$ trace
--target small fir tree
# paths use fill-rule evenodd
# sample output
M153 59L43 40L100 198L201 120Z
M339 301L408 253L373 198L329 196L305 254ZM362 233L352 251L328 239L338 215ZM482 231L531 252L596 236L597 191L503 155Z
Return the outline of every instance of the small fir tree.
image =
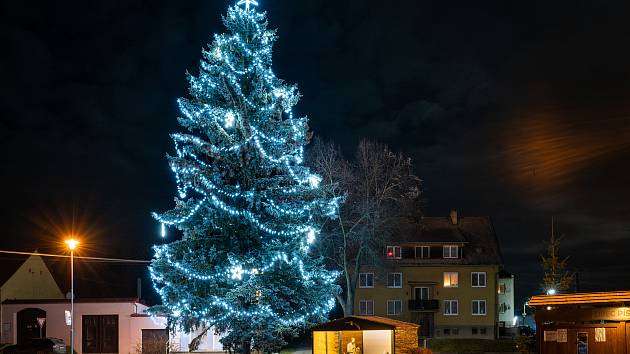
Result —
M567 270L567 265L569 257L562 258L559 251L560 245L560 239L555 237L554 230L554 224L552 219L552 226L550 239L547 245L547 256L541 255L541 263L544 272L543 279L541 286L545 293L550 294L554 292L561 293L568 291L573 285L575 278L575 273Z
M167 315L171 329L180 328L188 332L195 330L203 333L190 343L193 350L210 327L224 335L222 342L227 351L248 352L251 348L266 352L278 352L287 336L296 334L304 326L323 320L334 305L338 287L335 283L338 273L325 270L321 260L314 257L309 249L319 232L321 216L335 217L341 198L323 198L319 185L321 178L303 165L303 150L310 138L306 118L293 117L292 109L300 97L296 87L285 84L272 73L272 45L276 38L275 31L267 29L266 15L249 8L255 1L241 0L245 7L231 6L223 20L228 33L215 36L213 43L203 53L198 76L188 75L191 97L178 100L182 116L178 122L190 132L172 134L176 155L167 157L179 188L174 209L154 216L163 225L172 225L183 232L182 239L155 248L155 256L150 268L155 287L162 299L162 305L152 308L153 312Z

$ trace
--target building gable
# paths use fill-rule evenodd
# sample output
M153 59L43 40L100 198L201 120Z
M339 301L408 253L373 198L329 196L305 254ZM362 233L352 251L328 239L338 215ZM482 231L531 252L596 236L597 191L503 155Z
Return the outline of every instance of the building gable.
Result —
M31 255L1 286L1 300L10 299L64 299L63 294L51 273L40 255Z

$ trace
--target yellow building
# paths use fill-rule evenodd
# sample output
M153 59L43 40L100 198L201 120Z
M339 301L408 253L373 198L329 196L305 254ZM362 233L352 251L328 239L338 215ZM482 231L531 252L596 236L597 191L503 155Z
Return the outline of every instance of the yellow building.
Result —
M0 280L0 301L8 299L63 299L64 296L53 276L40 255L31 255L15 270L5 269L5 278Z
M498 241L490 219L486 217L459 217L454 209L448 217L424 217L419 225L406 228L396 240L387 245L385 251L385 261L376 266L363 266L360 271L356 292L354 308L357 315L374 315L421 324L421 337L490 338L496 338L498 317L497 304L497 280L502 262Z

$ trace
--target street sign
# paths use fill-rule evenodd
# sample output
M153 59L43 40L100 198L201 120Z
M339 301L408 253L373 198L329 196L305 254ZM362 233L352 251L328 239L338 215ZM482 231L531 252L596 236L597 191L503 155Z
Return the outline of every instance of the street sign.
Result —
M72 324L72 319L71 312L69 310L65 310L65 321L67 326L71 326Z

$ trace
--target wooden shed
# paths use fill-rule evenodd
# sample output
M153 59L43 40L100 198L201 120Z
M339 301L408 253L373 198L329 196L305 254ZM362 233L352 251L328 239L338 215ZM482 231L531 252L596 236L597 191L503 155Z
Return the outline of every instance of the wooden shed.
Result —
M420 326L416 324L374 316L349 316L316 326L312 329L313 337L313 354L409 354L413 348L418 348L418 334Z
M536 308L535 318L537 326L537 342L539 354L630 354L630 291L583 293L533 296L528 305Z

